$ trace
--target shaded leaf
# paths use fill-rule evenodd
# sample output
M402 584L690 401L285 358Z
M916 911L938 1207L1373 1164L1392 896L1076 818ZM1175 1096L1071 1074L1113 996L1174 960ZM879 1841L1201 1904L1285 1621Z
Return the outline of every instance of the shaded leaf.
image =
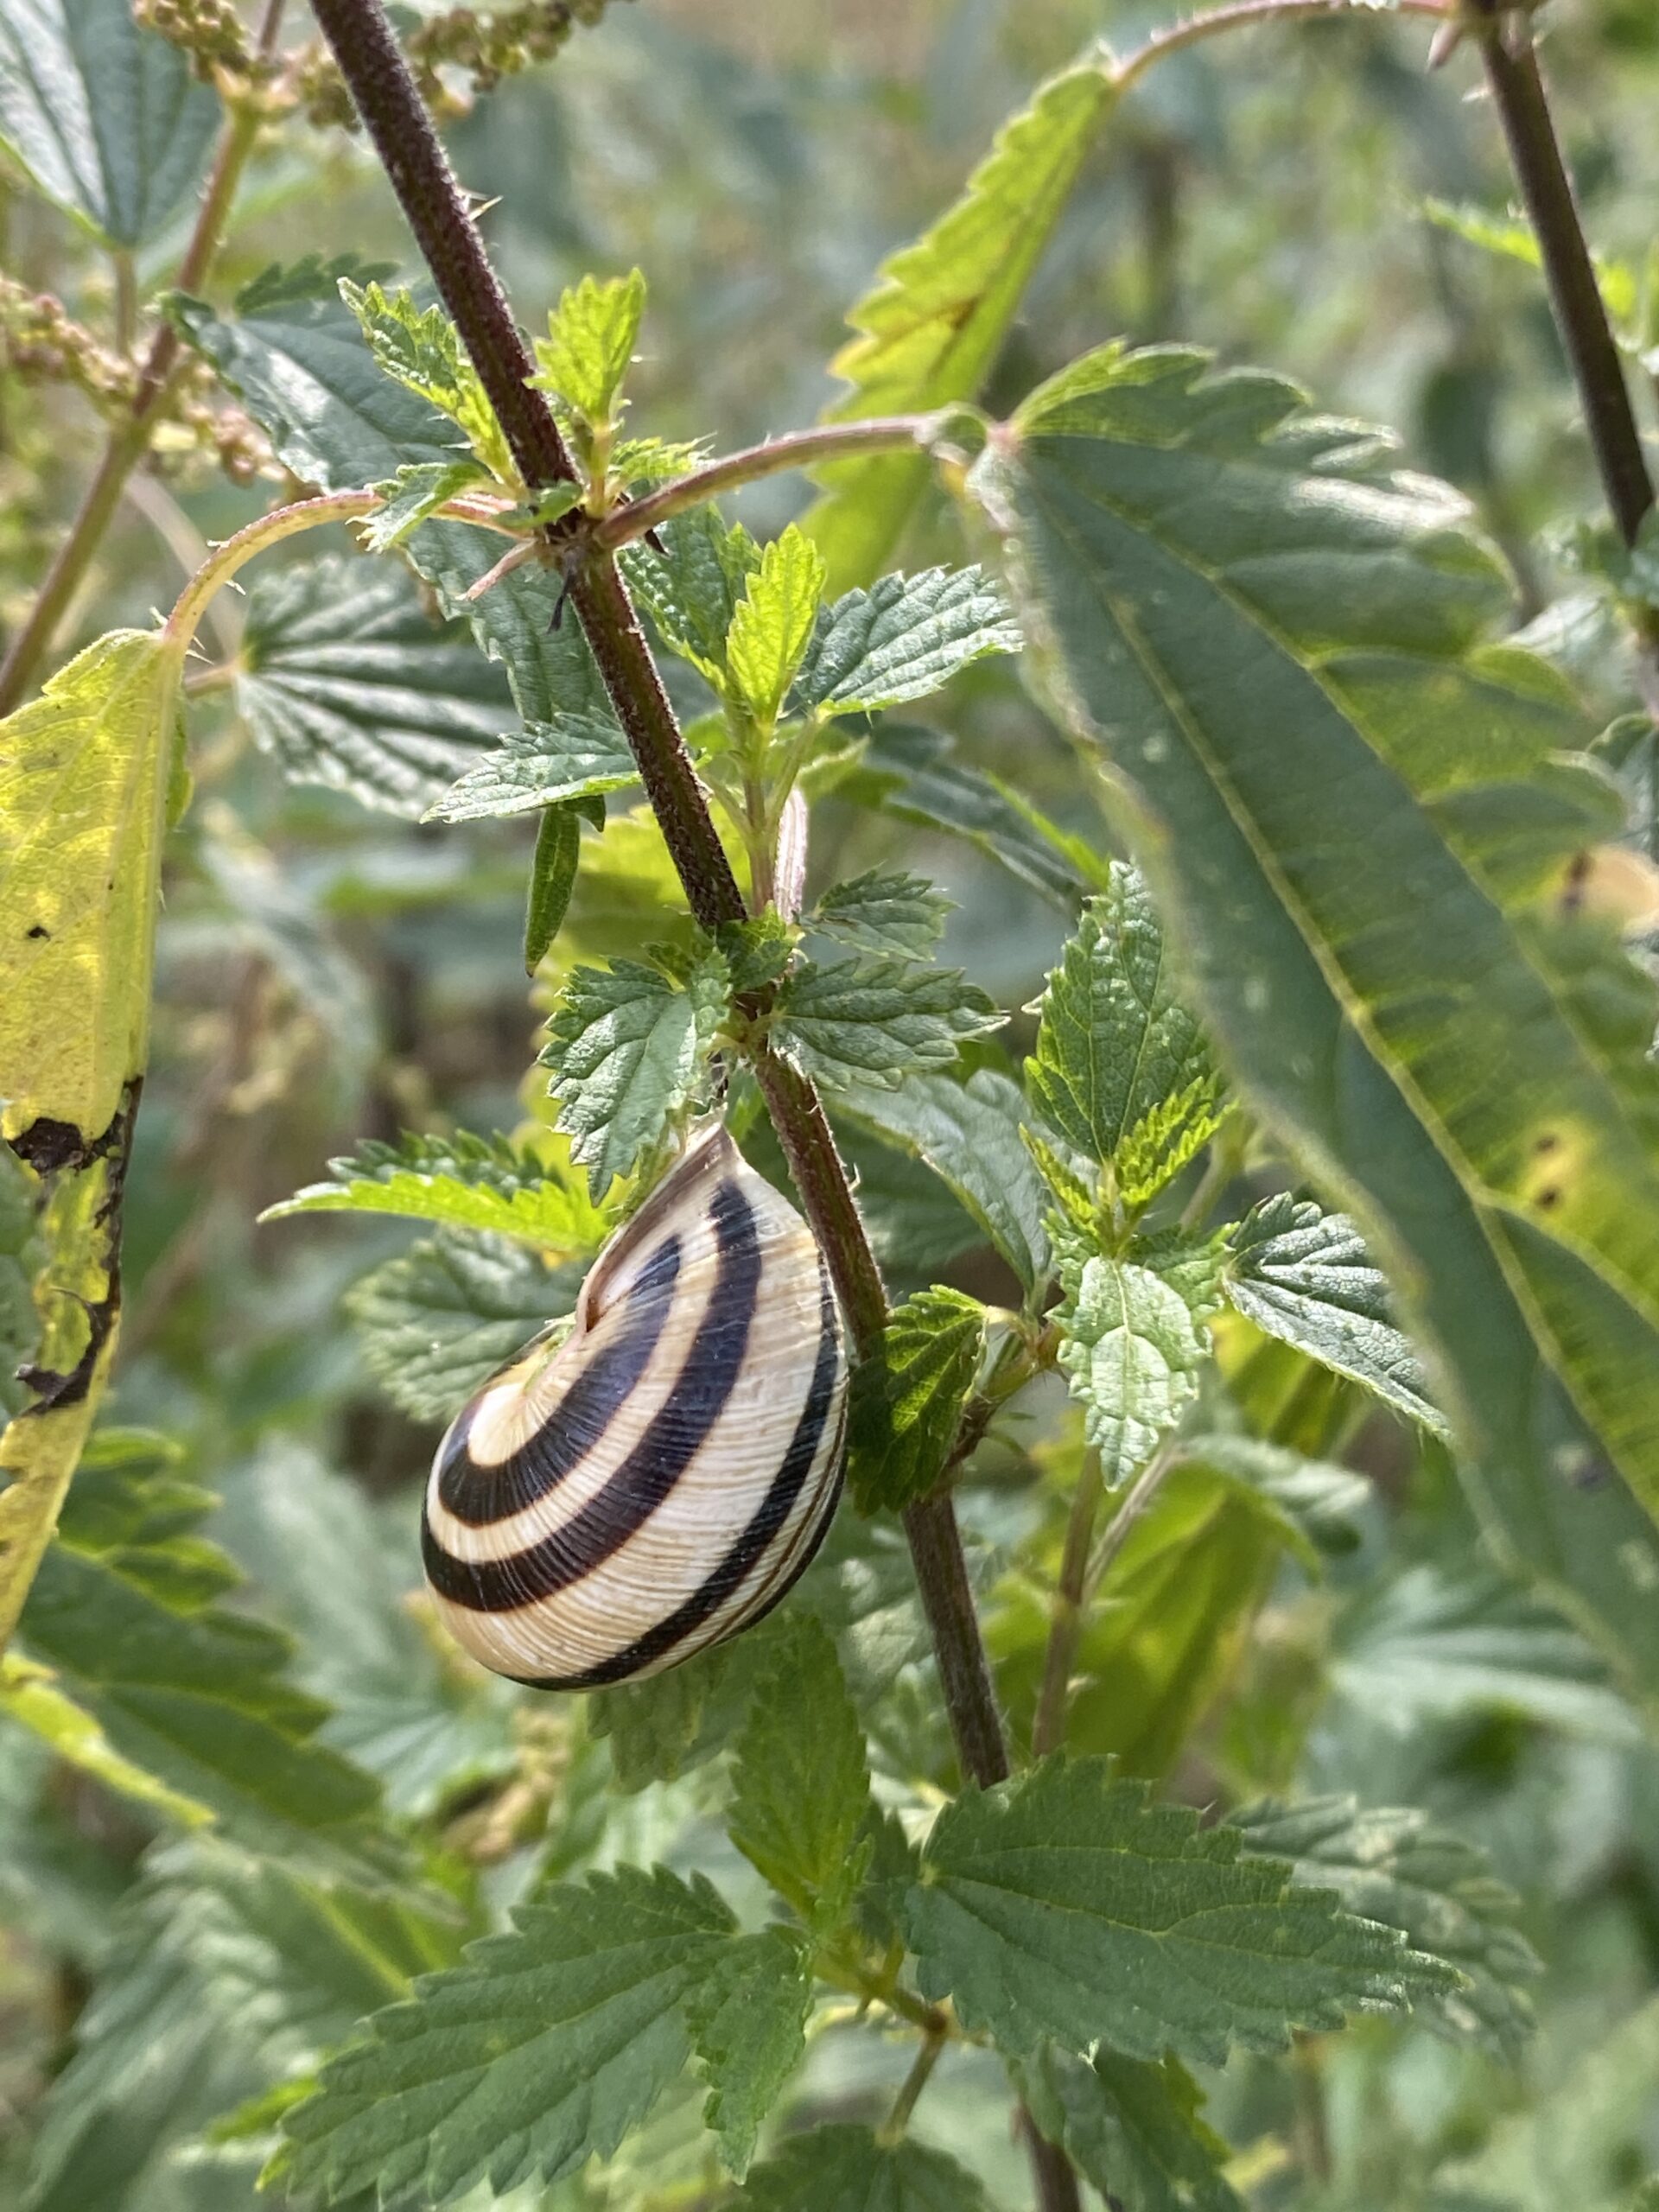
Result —
M885 2145L867 2128L833 2124L822 2126L785 2139L774 2156L753 2171L732 2202L744 2212L986 2212L987 2200L978 2178L941 2152L906 2139Z
M920 878L901 872L871 869L826 890L804 924L808 928L863 950L925 956L939 937L952 902Z
M779 995L772 1035L781 1049L805 1071L834 1088L849 1080L897 1088L912 1071L942 1068L955 1060L961 1040L1000 1027L1004 1019L983 992L966 982L960 972L876 955L828 963L804 963L789 976Z
M773 1927L738 1937L717 1955L711 1968L689 1993L686 2012L698 2060L709 2088L703 2121L719 2138L722 2164L740 2180L749 2168L760 2128L803 2056L814 1986L801 1941L791 1930Z
M963 1293L936 1286L915 1294L892 1309L880 1352L860 1364L855 1375L849 1468L849 1485L860 1511L899 1510L932 1489L945 1468L966 1401L973 1389L985 1349L987 1321L984 1306Z
M535 724L508 737L456 782L429 810L431 816L448 822L512 816L599 797L635 783L639 773L624 734L613 717L572 713L552 724Z
M524 928L524 958L526 973L533 977L560 931L570 902L579 866L581 814L574 805L550 806L542 816L533 856Z
M1202 2095L1190 2075L1173 2059L1151 2064L1101 2050L1091 2063L1050 2044L1017 2073L1027 2106L1045 2136L1065 2147L1084 2177L1122 2212L1240 2212L1242 2202L1223 2175L1229 2150L1201 2119Z
M656 545L639 540L624 550L620 564L632 590L648 612L670 650L690 662L716 689L725 686L727 640L751 575L761 565L762 550L742 524L728 526L712 502L671 518L655 533Z

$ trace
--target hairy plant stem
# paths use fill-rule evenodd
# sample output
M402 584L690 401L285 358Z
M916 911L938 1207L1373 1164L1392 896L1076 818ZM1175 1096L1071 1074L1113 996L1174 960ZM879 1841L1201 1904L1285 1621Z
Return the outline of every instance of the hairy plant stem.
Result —
M1232 3L1182 20L1154 33L1138 49L1111 66L1109 74L1119 89L1126 88L1166 56L1230 30L1270 22L1359 16L1376 20L1381 12L1375 0L1232 0ZM1386 13L1422 16L1447 21L1454 11L1446 0L1394 0Z
M181 343L172 326L164 324L152 339L129 413L113 427L97 468L27 618L0 662L0 715L9 713L29 690L109 527L128 479L148 449L156 419L169 395ZM250 98L234 107L227 119L191 236L174 280L178 289L194 292L203 282L219 244L242 173L257 138L260 118L257 103ZM285 0L267 0L257 46L262 57L274 50Z
M926 2036L887 2119L879 2132L882 2142L893 2145L902 2139L916 2104L926 2085L949 2037L943 2032Z
M578 473L543 397L527 385L534 365L378 0L314 0L314 10L447 308L471 357L528 489L578 480ZM707 931L744 918L746 909L652 655L613 556L589 545L569 573L569 594L625 732L694 916ZM886 1292L815 1087L761 1045L754 1070L798 1191L833 1274L858 1355L877 1352L886 1330ZM947 1493L912 1505L904 1520L938 1663L949 1717L964 1772L983 1787L1009 1772L1007 1745L974 1605L952 1503ZM1043 2212L1077 2212L1079 2196L1070 2164L1034 2145L1033 2163Z
M1587 432L1607 503L1625 546L1631 546L1656 499L1625 376L1554 121L1527 16L1497 0L1469 0L1478 27L1486 76L1540 254L1557 327L1578 389ZM1649 709L1659 718L1659 613L1637 620L1642 691Z

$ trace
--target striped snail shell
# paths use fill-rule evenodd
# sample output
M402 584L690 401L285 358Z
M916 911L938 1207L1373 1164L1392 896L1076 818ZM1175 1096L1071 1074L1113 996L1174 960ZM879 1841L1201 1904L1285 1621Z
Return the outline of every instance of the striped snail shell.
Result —
M576 1689L649 1675L735 1634L775 1605L810 1560L835 1511L843 1470L847 1371L839 1316L817 1241L792 1207L744 1161L723 1127L701 1134L594 1261L563 1341L534 1346L486 1384L453 1422L436 1453L423 1507L423 1549L427 1580L446 1626L466 1649L493 1671L539 1688Z

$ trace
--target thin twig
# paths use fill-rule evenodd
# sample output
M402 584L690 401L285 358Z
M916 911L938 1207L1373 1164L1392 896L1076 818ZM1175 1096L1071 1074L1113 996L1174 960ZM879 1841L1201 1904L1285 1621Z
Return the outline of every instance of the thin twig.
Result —
M1071 1505L1053 1605L1043 1675L1032 1733L1032 1754L1039 1758L1058 1749L1064 1738L1069 1688L1075 1666L1085 1608L1085 1585L1096 1518L1102 1493L1100 1456L1092 1447L1084 1453Z
M1140 48L1111 67L1111 78L1119 89L1127 88L1167 55L1227 32L1263 23L1320 18L1408 15L1446 21L1452 10L1440 0L1233 0L1233 3L1179 21L1154 33Z
M1084 1586L1084 1603L1087 1603L1097 1591L1124 1547L1132 1530L1151 1504L1163 1482L1182 1455L1179 1440L1171 1437L1160 1446L1129 1488L1103 1533L1090 1562Z
M925 2037L887 2118L879 2132L880 2141L889 2145L897 2143L904 2136L912 2112L949 2039L944 2031Z

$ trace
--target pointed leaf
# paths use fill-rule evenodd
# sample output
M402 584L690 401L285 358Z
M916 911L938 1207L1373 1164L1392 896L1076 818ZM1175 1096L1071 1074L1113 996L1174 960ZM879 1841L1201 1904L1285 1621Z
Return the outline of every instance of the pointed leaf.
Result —
M588 274L576 286L566 289L549 317L549 338L534 340L538 374L532 381L540 388L556 393L591 425L604 425L614 417L618 397L632 358L645 302L645 279L637 267L626 276L604 282Z
M750 575L761 565L762 550L742 524L728 527L712 502L672 518L653 535L658 544L641 540L625 549L620 562L631 589L646 609L671 651L690 662L718 690L726 683L728 639Z
M359 524L359 539L365 550L379 554L398 546L411 531L459 493L491 480L479 464L468 459L448 463L413 463L400 467L394 477L373 487L384 496L386 503Z
M939 936L952 903L922 879L906 873L871 869L826 890L804 926L860 950L925 956Z
M987 2212L988 2200L978 2178L944 2154L906 2138L892 2145L881 2143L868 2128L827 2124L785 2139L775 2155L753 2170L732 2201L734 2212Z
M343 276L339 289L363 331L374 359L384 373L451 419L484 468L493 476L509 482L517 475L512 455L478 375L443 308L418 308L407 289L388 294L376 280L361 286Z
M722 2164L740 2181L749 2168L760 2128L804 2052L806 2020L812 2003L813 1981L800 1937L775 1925L758 1933L739 1936L717 1955L711 1969L690 1991L685 2009L696 2053L709 2093L704 2107L704 2123L719 2139Z
M998 589L978 567L953 571L937 568L911 575L882 576L869 590L855 589L826 607L795 683L791 711L815 710L826 715L877 711L926 696L939 690L963 668L990 654L1018 652L1023 641Z
M961 973L878 955L824 964L806 963L790 974L780 994L773 1034L781 1049L805 1071L833 1088L849 1080L897 1088L912 1071L941 1068L954 1061L961 1040L1000 1027L1004 1019L983 992L966 982Z
M1027 2107L1045 2136L1065 2147L1083 2174L1122 2212L1242 2212L1242 2201L1222 2175L1229 2150L1201 2119L1202 2094L1188 2073L1173 2059L1157 2064L1128 2059L1103 2049L1091 2064L1050 2044L1017 2073Z
M557 935L568 910L579 866L581 815L575 805L550 806L541 818L533 858L525 919L524 956L525 972L533 977Z
M512 816L599 797L636 783L639 772L624 733L613 717L571 713L550 725L535 724L505 739L444 793L429 811L429 817L450 822Z
M1195 1399L1210 1350L1185 1297L1157 1273L1133 1262L1095 1255L1083 1262L1056 1317L1063 1332L1059 1362L1071 1377L1071 1392L1085 1404L1085 1436L1100 1451L1103 1478L1113 1488L1138 1471Z
M584 1255L597 1249L609 1225L577 1180L503 1137L485 1138L463 1131L449 1138L404 1135L396 1145L365 1140L354 1154L329 1160L331 1181L311 1185L264 1211L259 1219L270 1222L296 1214L329 1211L386 1213L510 1236L555 1253Z
M814 635L823 582L823 563L817 548L793 525L764 548L759 566L748 575L743 597L737 602L726 642L725 662L730 690L763 728L772 728Z
M849 1484L856 1506L866 1514L885 1508L897 1512L931 1491L944 1472L984 1354L987 1323L984 1306L963 1293L936 1286L915 1294L893 1308L880 1352L861 1363L854 1379L855 1402L849 1437Z

